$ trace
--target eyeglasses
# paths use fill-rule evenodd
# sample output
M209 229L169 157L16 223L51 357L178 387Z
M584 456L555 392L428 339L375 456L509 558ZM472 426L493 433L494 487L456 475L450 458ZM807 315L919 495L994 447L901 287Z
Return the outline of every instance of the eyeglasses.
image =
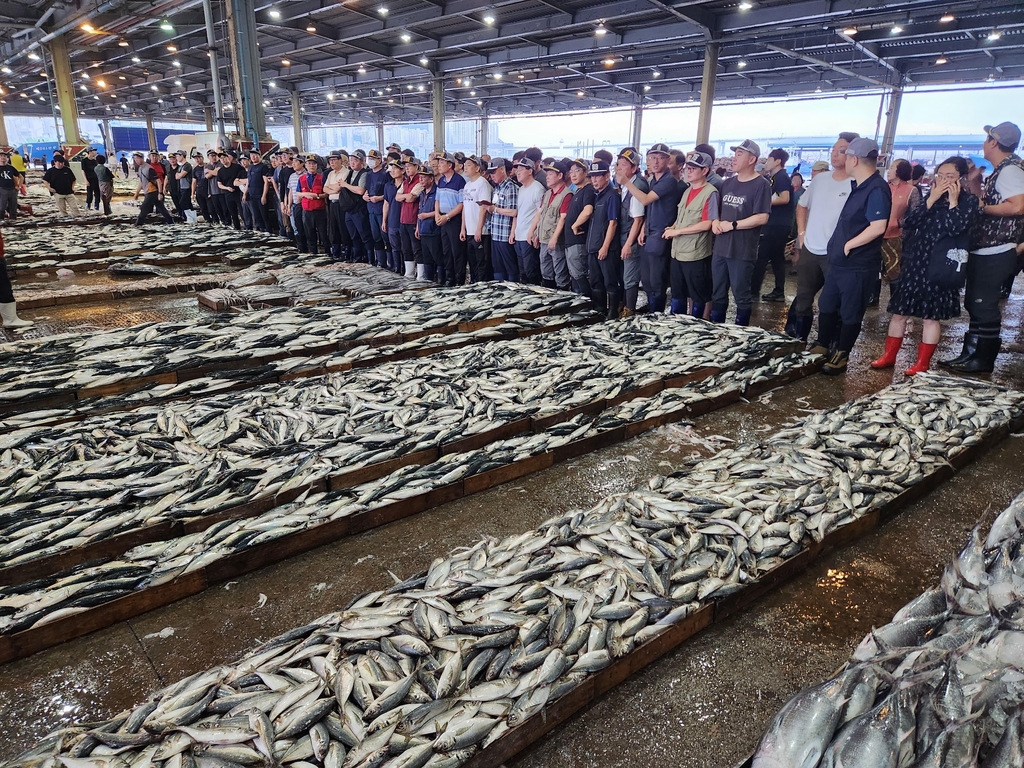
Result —
M961 177L957 172L952 174L936 174L935 177L936 180L951 181L958 181Z

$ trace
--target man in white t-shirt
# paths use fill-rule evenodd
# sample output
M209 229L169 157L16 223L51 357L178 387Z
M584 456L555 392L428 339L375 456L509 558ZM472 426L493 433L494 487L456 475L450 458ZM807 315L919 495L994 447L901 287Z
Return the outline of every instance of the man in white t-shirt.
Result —
M492 278L489 212L480 206L480 201L492 201L493 190L489 182L481 174L482 161L474 155L466 156L463 164L467 183L463 189L463 207L461 239L467 243L467 259L470 272L470 279L473 283L492 280Z
M964 303L971 319L960 357L939 364L964 373L990 373L1000 349L1000 333L1002 318L999 302L1002 284L1017 271L1017 246L1024 237L1024 161L1014 153L1021 141L1021 129L1013 123L1004 122L995 126L985 126L986 138L983 148L984 157L995 169L984 182L980 204L980 219L972 233L970 251L966 267L966 285Z
M830 160L833 170L831 174L821 173L814 177L800 199L796 209L797 233L797 252L793 259L798 275L796 296L789 310L785 331L789 335L807 341L813 322L814 299L824 284L828 265L827 254L828 244L851 190L851 179L846 170L845 152L851 141L860 137L857 133L843 132L832 147Z
M517 213L514 232L514 246L517 256L521 283L541 285L539 250L530 240L530 230L540 206L545 189L534 177L536 166L533 160L523 157L512 166L521 187L518 194Z

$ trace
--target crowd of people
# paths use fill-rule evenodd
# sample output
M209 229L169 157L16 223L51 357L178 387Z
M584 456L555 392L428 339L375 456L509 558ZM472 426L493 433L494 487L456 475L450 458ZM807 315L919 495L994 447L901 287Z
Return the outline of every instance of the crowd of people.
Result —
M142 224L154 211L166 221L198 222L271 232L292 239L301 252L328 255L336 261L364 262L446 286L496 279L544 285L589 296L595 309L612 319L636 313L642 288L648 312L685 313L723 323L732 302L737 325L749 324L757 296L764 302L784 302L788 253L796 273L797 293L787 312L786 333L807 341L818 304L818 334L811 350L826 355L825 374L844 373L868 307L878 303L883 282L889 284L891 321L884 353L871 366L893 367L910 317L922 320L923 332L912 374L929 369L941 332L941 322L959 315L962 288L970 320L961 355L945 364L955 370L974 373L991 371L999 351L1000 299L1007 295L1024 256L1024 164L1015 152L1021 140L1019 127L1009 122L986 127L983 154L994 170L983 181L981 171L959 156L940 163L927 186L924 167L900 159L879 173L879 149L875 141L844 131L832 147L830 160L813 163L810 180L785 170L790 156L781 148L763 155L757 143L748 139L730 148L732 158L716 158L714 147L702 143L689 152L654 143L643 156L636 147L596 151L593 158L552 158L533 147L507 158L439 152L422 161L396 144L381 150L332 151L326 158L287 147L264 158L258 149L240 155L232 149L133 156ZM43 178L62 212L74 212L74 176L59 156ZM105 157L89 152L87 205L109 207L111 183ZM0 204L9 201L0 164ZM760 294L770 267L773 290Z

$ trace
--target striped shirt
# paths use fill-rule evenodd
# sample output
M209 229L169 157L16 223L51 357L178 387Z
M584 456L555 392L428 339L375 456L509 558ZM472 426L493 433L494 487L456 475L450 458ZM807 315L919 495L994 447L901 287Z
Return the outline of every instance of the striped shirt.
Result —
M493 203L496 208L513 209L518 208L518 187L511 178L507 178L495 188L493 195ZM512 217L493 212L490 221L492 240L499 240L507 243L512 233Z
M450 212L461 203L463 202L463 190L466 184L465 178L455 172L449 181L443 175L436 178L437 198L438 206L440 214L446 214Z

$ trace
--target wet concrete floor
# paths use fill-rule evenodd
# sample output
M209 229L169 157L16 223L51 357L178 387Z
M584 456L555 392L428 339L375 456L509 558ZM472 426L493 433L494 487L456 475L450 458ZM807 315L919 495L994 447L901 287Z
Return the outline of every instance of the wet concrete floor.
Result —
M49 731L69 722L104 718L134 704L162 685L235 657L262 640L343 606L353 595L390 584L389 570L402 578L423 569L436 556L484 537L519 533L558 513L591 505L609 493L630 489L651 475L668 472L692 452L709 455L729 441L755 440L811 409L832 407L901 379L902 373L870 371L866 366L881 348L887 317L872 311L846 377L814 376L698 419L692 428L672 424L627 442L373 531L326 546L81 639L0 668L0 761L10 758ZM752 750L769 718L795 691L832 674L871 627L884 624L904 602L936 582L942 568L966 540L967 531L983 516L990 519L1024 488L1024 439L1009 438L940 488L867 537L822 559L811 569L719 625L709 628L599 699L508 764L508 768L683 765L698 768L729 768ZM1017 351L1003 355L992 381L1024 389L1024 355ZM1006 306L1003 342L1018 344L1024 294L1020 287ZM782 327L781 305L763 305L754 320L767 327ZM951 326L936 358L958 352L963 322ZM908 343L896 371L911 364L915 346Z

